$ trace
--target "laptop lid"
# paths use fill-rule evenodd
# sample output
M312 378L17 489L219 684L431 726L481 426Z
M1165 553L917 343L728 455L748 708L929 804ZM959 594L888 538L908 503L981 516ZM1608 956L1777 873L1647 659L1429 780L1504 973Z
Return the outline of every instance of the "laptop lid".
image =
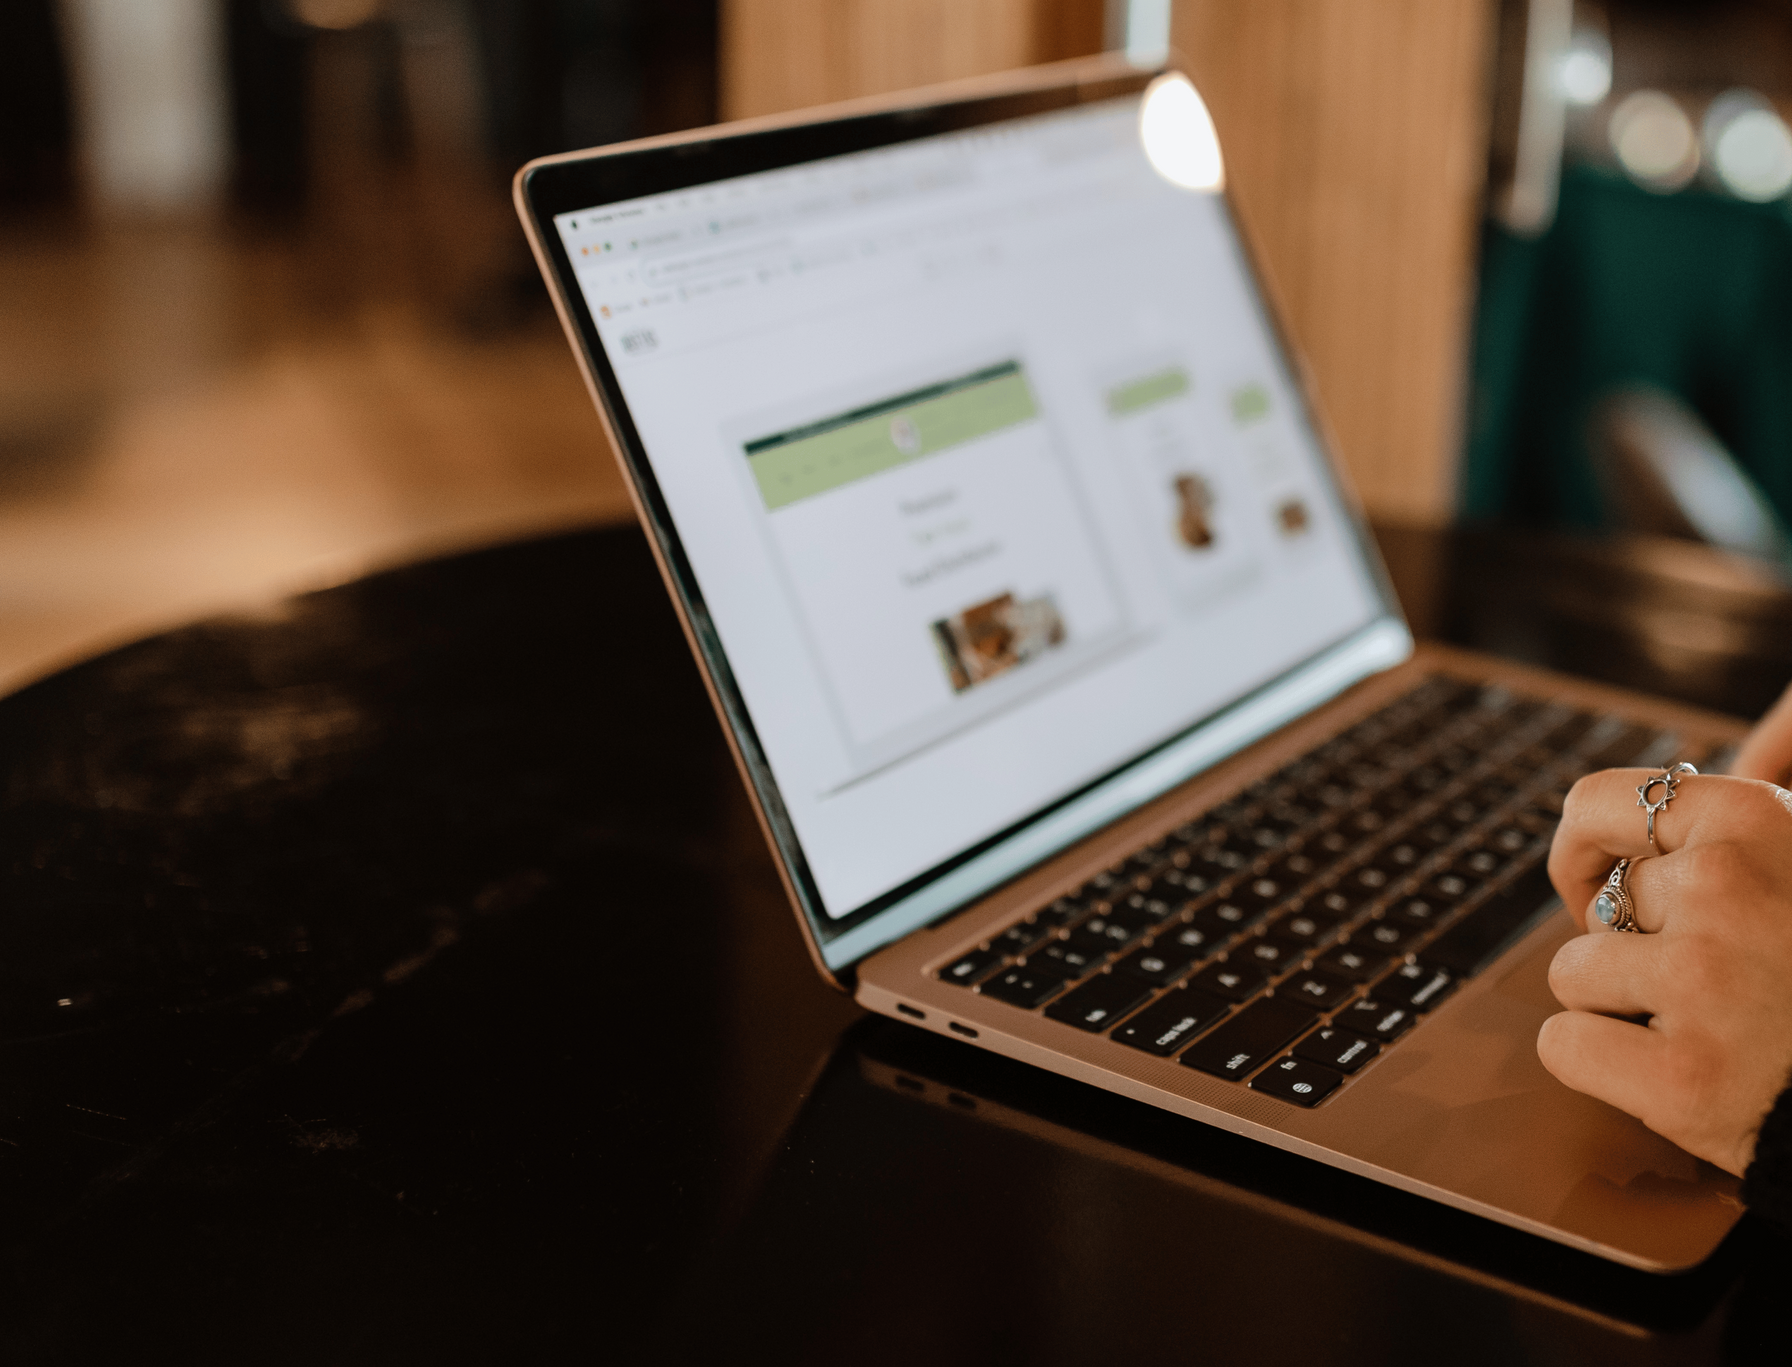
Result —
M830 973L965 904L1411 652L1411 642L1350 495L1335 470L1232 215L1212 123L1187 80L1104 57L884 102L650 140L532 163L517 175L517 200L820 962Z

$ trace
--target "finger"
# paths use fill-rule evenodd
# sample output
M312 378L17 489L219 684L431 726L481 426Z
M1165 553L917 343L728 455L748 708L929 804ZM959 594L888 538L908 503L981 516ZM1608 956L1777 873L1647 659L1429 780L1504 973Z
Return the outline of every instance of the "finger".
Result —
M1792 771L1792 686L1789 687L1743 740L1728 771L1735 776L1779 783Z
M1596 1098L1648 1123L1652 1102L1659 1094L1658 1080L1664 1068L1666 1040L1648 1027L1580 1011L1569 1011L1548 1018L1540 1030L1537 1047L1541 1063L1566 1086Z
M1565 1009L1618 1017L1655 1015L1661 1012L1664 960L1659 942L1643 936L1592 934L1568 941L1556 954L1549 969L1549 984L1558 1001Z
M1584 927L1584 913L1618 857L1638 858L1656 853L1648 844L1646 812L1638 807L1637 788L1659 770L1617 769L1590 774L1577 782L1567 797L1548 861L1551 879L1565 903ZM1678 794L1657 818L1657 842L1663 852L1677 848L1700 814L1711 808L1724 809L1736 800L1729 787L1753 787L1717 777L1689 776L1681 780Z
M1623 889L1628 894L1637 930L1647 934L1656 934L1666 928L1672 912L1682 893L1682 879L1676 875L1676 866L1666 862L1681 859L1679 851L1675 855L1633 860L1623 878ZM1583 923L1588 935L1613 933L1617 913L1616 898L1611 895L1608 876L1585 910ZM1610 898L1610 908L1601 908L1601 900Z

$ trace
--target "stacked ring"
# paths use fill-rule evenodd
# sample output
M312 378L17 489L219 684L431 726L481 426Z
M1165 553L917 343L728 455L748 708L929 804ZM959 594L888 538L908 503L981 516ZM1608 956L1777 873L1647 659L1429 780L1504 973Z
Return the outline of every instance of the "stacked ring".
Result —
M1627 885L1627 876L1633 860L1626 858L1619 860L1609 874L1605 884L1595 900L1593 910L1598 920L1614 931L1634 933L1642 933L1635 914L1634 903Z
M1655 825L1657 814L1665 809L1676 795L1681 777L1698 775L1696 767L1686 762L1680 762L1649 778L1636 789L1639 807L1643 807L1647 814L1647 837L1650 848L1660 853L1655 836ZM1651 794L1659 792L1659 796L1652 799Z

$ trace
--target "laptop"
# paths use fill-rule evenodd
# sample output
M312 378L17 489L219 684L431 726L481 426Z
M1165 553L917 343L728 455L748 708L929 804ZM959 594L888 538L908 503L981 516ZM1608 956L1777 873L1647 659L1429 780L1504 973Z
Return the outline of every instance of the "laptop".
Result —
M1558 1085L1535 1058L1552 954L1575 931L1551 892L1543 864L1565 790L1581 773L1618 764L1708 763L1740 733L1732 720L1442 647L1414 644L1226 194L1222 146L1188 78L1110 56L536 160L516 175L515 201L730 742L819 974L870 1010L1640 1269L1682 1269L1704 1260L1741 1214L1738 1183L1613 1109Z

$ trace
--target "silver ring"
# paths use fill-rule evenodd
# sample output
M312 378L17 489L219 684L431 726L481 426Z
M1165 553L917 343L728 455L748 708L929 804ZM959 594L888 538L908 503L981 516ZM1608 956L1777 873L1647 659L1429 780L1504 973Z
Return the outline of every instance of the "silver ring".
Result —
M1645 808L1647 815L1647 836L1649 847L1659 853L1655 835L1655 825L1657 814L1666 808L1677 792L1680 779L1684 776L1699 774L1697 768L1688 762L1680 762L1647 780L1637 788L1638 806ZM1651 798L1650 794L1659 789L1659 798Z
M1614 932L1643 933L1635 915L1635 906L1627 884L1628 873L1634 861L1628 858L1619 860L1609 874L1605 884L1595 900L1593 909L1595 917Z

